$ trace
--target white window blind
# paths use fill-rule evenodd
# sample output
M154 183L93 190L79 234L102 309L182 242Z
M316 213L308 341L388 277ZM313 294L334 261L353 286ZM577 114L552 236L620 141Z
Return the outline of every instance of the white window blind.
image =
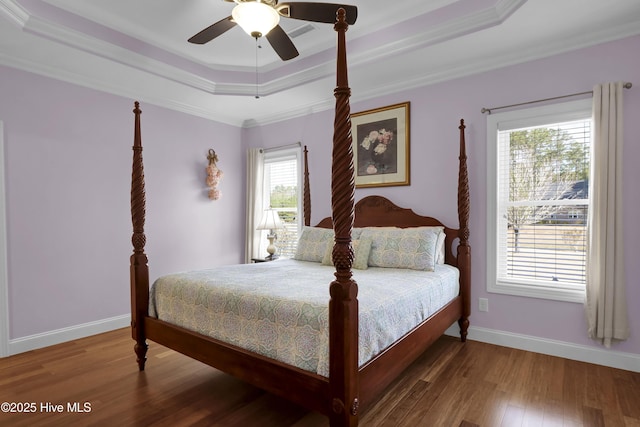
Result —
M492 157L495 163L490 162L491 206L489 210L490 233L489 240L490 259L488 290L498 292L520 295L579 301L584 293L586 278L587 219L589 212L589 182L591 147L591 113L584 103L569 103L572 107L564 111L555 107L542 107L517 112L507 116L507 120L492 119L494 130Z
M277 239L275 243L278 249L278 257L291 258L295 254L300 227L301 186L300 161L300 149L286 149L267 152L265 156L264 181L267 207L276 209L285 227L277 231Z
M523 129L517 129L499 132L500 157L499 162L501 188L499 206L502 247L499 260L500 276L525 281L554 282L584 286L586 262L586 219L588 212L588 191L590 120L584 120Z

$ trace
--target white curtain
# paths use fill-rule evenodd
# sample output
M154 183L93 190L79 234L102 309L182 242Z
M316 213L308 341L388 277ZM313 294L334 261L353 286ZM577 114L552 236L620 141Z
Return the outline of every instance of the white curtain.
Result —
M255 258L259 257L262 232L256 230L262 214L264 210L263 201L264 159L264 154L261 148L248 149L247 161L246 226L245 262L250 262L251 258Z
M590 194L592 205L589 215L589 235L587 275L586 309L589 336L608 347L616 340L625 340L630 334L626 305L623 243L622 200L622 180L623 146L622 123L623 119L622 102L623 82L595 85L593 92L594 135L592 152Z

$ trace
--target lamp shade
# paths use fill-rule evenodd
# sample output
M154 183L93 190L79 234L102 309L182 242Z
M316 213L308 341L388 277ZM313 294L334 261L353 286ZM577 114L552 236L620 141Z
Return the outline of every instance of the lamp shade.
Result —
M282 228L283 224L279 216L277 211L271 208L265 211L257 228L259 230L274 230Z
M245 32L253 37L260 37L265 35L275 27L279 22L280 17L277 11L272 7L259 1L243 2L236 5L232 11L232 16L235 21Z

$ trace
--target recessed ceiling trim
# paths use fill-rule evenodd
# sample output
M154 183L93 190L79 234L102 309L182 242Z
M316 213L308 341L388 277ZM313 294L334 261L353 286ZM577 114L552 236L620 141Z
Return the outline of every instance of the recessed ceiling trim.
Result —
M0 0L0 13L4 15L11 21L19 27L23 27L25 23L29 18L29 14L19 5L12 0Z
M36 16L32 15L24 22L23 30L34 35L58 42L76 49L162 77L212 94L251 96L255 95L256 87L255 83L219 83L193 74L118 46L95 38L52 22L41 19ZM267 95L312 81L332 73L332 68L316 67L264 84L259 85L260 93ZM56 78L55 73L47 75Z
M520 8L528 0L499 0L496 4L494 8L498 18L503 21Z
M370 62L372 57L388 57L392 51L393 55L415 50L483 29L500 24L528 0L501 0L494 6L440 25L422 33L416 34L409 38L385 44L379 45L372 49L351 53L349 60L350 66L356 67ZM267 95L271 94L333 75L334 71L334 62L324 62L294 74L290 74L285 78L260 84L260 93ZM245 95L255 95L255 86L234 84L229 85L219 82L217 86L217 93Z
M349 60L350 66L355 67L369 63L372 57L388 56L389 52L400 53L407 51L412 51L433 44L502 23L516 10L524 4L527 0L501 0L495 6L441 25L424 33L415 35L410 38L376 47L370 50L351 53ZM333 75L334 71L334 62L325 62L294 74L289 75L285 78L260 85L260 93L266 95L290 88ZM223 83L218 83L220 93L232 94ZM250 87L241 91L247 94L254 94ZM234 85L235 90L239 89L240 85Z
M351 54L350 63L366 61L371 57L389 56L391 51L395 55L413 51L494 26L499 25L521 6L525 4L527 0L501 0L495 6L464 16L453 19L430 29L403 39L380 45L368 51Z
M210 93L216 93L216 83L212 81L134 52L89 36L85 34L36 17L32 15L23 27L26 32L52 40L82 51L156 75Z
M335 100L333 97L316 102L298 105L288 110L282 111L264 116L260 118L247 119L242 124L242 128L249 128L258 126L262 126L300 117L315 113L329 110L335 108Z
M229 65L221 67L206 60L196 58L192 55L186 54L184 50L175 46L160 45L156 37L145 26L133 25L125 19L116 15L103 13L100 8L94 7L95 1L69 0L40 0L52 6L71 13L146 43L157 48L173 54L203 66L209 66L212 70L235 71L243 71L245 67L236 67ZM426 0L412 2L411 9L414 15L422 15L455 3L461 0ZM373 23L374 27L379 28L398 24L402 19L402 14L386 14ZM220 11L220 15L212 18L211 23L231 13L232 7L225 5ZM350 31L354 38L356 34L370 30L356 25ZM198 0L186 5L185 7L198 7ZM277 65L281 62L279 58L273 62ZM194 13L199 13L203 10L194 10ZM218 2L221 0L208 0L212 2ZM232 3L234 0L224 0ZM291 22L296 20L287 20Z
M293 73L264 83L252 84L228 84L221 82L216 85L216 94L233 95L243 95L254 96L256 92L256 85L260 96L272 95L320 79L333 75L334 71L333 64L324 63L314 67L309 68L299 73Z
M229 83L215 82L170 66L165 63L142 56L131 51L78 32L64 28L54 23L47 22L32 15L27 21L25 29L30 32L68 45L87 52L131 66L210 93L242 95L255 94L255 84ZM398 54L450 39L460 35L501 23L507 16L527 1L525 0L500 0L496 5L473 14L443 24L428 31L414 35L408 39L377 46L372 49L351 55L350 63L356 65L369 61L373 57L383 54L388 57L390 51ZM333 66L327 67L322 64L296 74L295 79L289 78L288 82L276 81L261 85L266 95L295 86L307 83L329 75L333 73ZM0 0L14 4L11 0ZM324 70L324 74L320 74L318 70Z

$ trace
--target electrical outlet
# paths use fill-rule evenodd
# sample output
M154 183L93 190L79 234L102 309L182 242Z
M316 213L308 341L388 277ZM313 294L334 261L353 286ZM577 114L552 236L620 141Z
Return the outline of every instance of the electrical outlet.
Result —
M488 299L486 298L479 298L479 307L478 307L480 312L488 312Z

